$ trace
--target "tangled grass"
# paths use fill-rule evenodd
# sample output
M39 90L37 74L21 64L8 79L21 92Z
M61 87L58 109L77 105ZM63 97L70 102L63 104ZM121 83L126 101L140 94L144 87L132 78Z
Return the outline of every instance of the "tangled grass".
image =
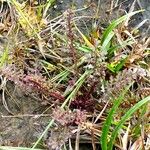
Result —
M37 4L33 2L26 2L20 3L15 0L8 0L6 1L1 1L1 14L0 33L3 47L0 50L0 65L2 98L3 104L8 112L13 116L14 115L8 106L5 97L6 86L8 82L13 82L15 86L18 86L23 92L29 96L35 96L43 106L47 105L51 107L50 121L40 137L31 146L32 148L13 147L5 146L0 146L1 150L26 150L34 149L39 150L35 147L41 147L42 138L48 133L48 131L57 127L57 130L44 141L43 140L42 149L72 149L70 138L71 140L76 134L75 143L75 149L79 150L80 137L85 134L92 144L93 149L96 150L96 145L100 144L102 150L111 150L114 146L118 149L127 149L134 150L143 149L148 150L150 146L149 135L150 137L149 119L150 111L150 82L149 45L150 37L141 37L139 30L143 22L135 27L130 27L130 18L137 13L142 13L143 10L136 11L132 11L113 21L106 28L102 28L98 23L100 19L96 15L86 16L77 16L77 12L82 10L74 10L70 9L66 11L61 15L55 18L49 18L48 13L49 8L55 3L55 0L51 0L43 4ZM87 32L82 30L79 23L81 19L94 22Z

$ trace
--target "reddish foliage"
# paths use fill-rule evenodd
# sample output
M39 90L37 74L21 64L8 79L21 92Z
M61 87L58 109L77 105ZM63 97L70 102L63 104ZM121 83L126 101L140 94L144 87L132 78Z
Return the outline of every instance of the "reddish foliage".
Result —
M63 102L65 100L64 96L57 92L51 92L49 93L51 97L55 98Z
M65 97L58 92L56 91L50 91L50 87L48 85L44 84L46 82L44 81L31 76L26 76L26 77L21 80L25 83L23 84L27 84L25 85L29 86L36 91L42 94L44 94L48 96L50 96L61 101L64 101L65 98L63 98Z
M94 82L92 86L91 86L89 90L84 87L82 87L80 91L81 93L77 95L77 96L73 102L72 100L71 107L71 108L76 109L84 110L89 111L93 111L94 109L94 105L95 103L93 99L92 98L92 94L94 91L97 84L97 82Z
M85 111L77 110L73 111L73 112L69 110L65 110L58 107L53 110L53 114L52 115L55 120L63 126L78 125L82 123L83 122L85 122L86 118L86 113Z
M72 25L71 21L72 23L73 12L69 9L68 8L67 20L67 24L68 30L67 34L69 42L68 41L69 45L69 46L72 58L73 58L73 61L76 65L77 57L76 59L77 55L76 57L76 51L74 45L73 46L74 40L74 35L72 29Z

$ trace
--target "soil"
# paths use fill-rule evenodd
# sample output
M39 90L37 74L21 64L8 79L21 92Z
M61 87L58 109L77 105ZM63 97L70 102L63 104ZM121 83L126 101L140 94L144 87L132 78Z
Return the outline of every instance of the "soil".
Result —
M50 116L47 114L50 114L49 110L49 106L41 105L41 102L37 99L30 95L26 95L20 88L15 86L12 82L7 82L7 87L5 91L5 102L2 98L2 91L0 91L0 145L19 146L23 146L30 147L34 143L44 130L50 119ZM91 10L91 8L81 12L84 13L82 14L89 15L97 5L97 0L93 1L89 0L57 0L56 4L53 5L53 8L50 9L49 12L55 12L49 16L54 17L56 14L56 16L64 11L71 6L80 9L89 5L90 5L92 1L93 8ZM150 19L150 0L139 0L140 4L136 4L136 8L141 8L139 7L145 8L146 11L142 14L136 16L135 20L133 23L133 27L136 23L137 24L140 22L144 19ZM107 20L109 16L107 15L106 11L110 9L110 0L101 0L100 8L101 12L102 20L102 25L107 24L106 20ZM131 6L133 0L122 0L118 3L125 2L121 4L122 9L128 10ZM148 20L146 24L142 29L143 34L145 34L145 30L146 31L148 35L149 33L147 29L149 25L149 24ZM82 143L81 150L90 150L91 145L85 146L87 145L83 144ZM117 14L118 7L116 7L114 11ZM115 15L110 16L113 18L118 17ZM0 39L0 42L2 43L6 42ZM40 115L45 111L45 115ZM45 141L47 137L48 136L45 136ZM0 49L2 48L1 46Z

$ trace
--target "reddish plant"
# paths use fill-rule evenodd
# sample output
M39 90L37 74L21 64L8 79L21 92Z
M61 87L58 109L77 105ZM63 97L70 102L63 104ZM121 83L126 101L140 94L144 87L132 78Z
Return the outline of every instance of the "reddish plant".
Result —
M65 110L61 108L58 107L54 109L52 116L60 125L64 126L77 125L81 124L81 123L86 121L86 113L85 111L77 110L73 111L67 110Z
M94 109L94 105L95 103L93 98L92 97L92 93L93 93L98 82L94 82L93 85L92 84L89 90L84 87L81 88L80 93L78 93L78 94L74 100L74 101L71 102L71 106L70 107L74 109L77 109L89 111L93 111Z
M68 9L67 14L67 26L68 30L67 34L69 42L67 43L69 43L69 47L71 54L71 55L73 59L73 61L75 64L76 65L77 58L76 53L76 51L73 42L74 44L74 35L72 29L72 22L71 24L72 19L73 15L72 17L73 13L70 9Z
M33 90L38 92L42 94L45 94L46 96L50 96L61 101L64 101L64 96L60 93L57 91L51 91L51 89L50 85L46 84L46 81L38 76L30 76L32 75L28 76L30 75L27 76L21 80L25 83L23 84L27 84L25 85L30 86Z

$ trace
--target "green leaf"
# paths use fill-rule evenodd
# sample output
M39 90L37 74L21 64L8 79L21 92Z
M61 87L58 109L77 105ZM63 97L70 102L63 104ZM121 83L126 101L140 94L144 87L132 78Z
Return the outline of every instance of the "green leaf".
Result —
M47 12L52 5L56 0L47 0L47 1L43 14L43 18L45 18L47 14Z
M2 56L0 58L0 66L1 68L8 59L8 45L7 45L3 53L2 52Z
M94 46L88 39L78 28L75 23L74 25L75 27L85 42L88 47L92 49L96 48Z
M112 64L108 64L107 67L111 72L115 73L115 68Z
M124 65L126 61L126 57L125 59L120 60L120 62L116 65L115 70L116 74L119 70L120 72L120 68L121 70Z
M108 143L108 139L107 139L109 134L109 130L111 126L114 114L116 111L118 107L121 103L124 98L125 95L129 89L131 85L127 87L120 95L114 102L114 104L110 111L102 128L102 133L100 141L102 150L108 150L107 147Z
M109 48L108 44L109 46L110 44L110 42L113 36L114 36L114 32L112 31L111 30L107 37L104 41L102 45L101 50L104 51L102 50L107 51Z
M118 73L120 70L121 69L122 69L126 61L126 58L125 58L121 60L119 60L121 61L116 64L112 63L107 65L107 68L114 73Z
M108 57L111 58L111 57L115 51L116 51L120 48L123 48L127 46L127 45L131 45L135 42L130 38L126 40L121 43L121 45L119 44L112 46L107 50L108 54Z
M77 49L79 50L87 53L92 52L92 49L88 47L83 45L84 46L78 46Z
M103 34L101 42L102 46L102 50L107 50L106 47L107 43L109 43L109 42L112 38L114 34L113 35L113 31L115 28L117 26L128 18L138 13L143 11L144 10L141 10L133 12L127 14L112 22L108 27Z
M74 97L82 85L85 81L87 77L91 74L92 71L91 70L87 70L84 72L85 73L81 75L81 76L73 86L75 87L64 102L63 103L61 107L62 108L64 108L69 101L70 104L70 102Z
M66 99L61 106L61 108L64 108L67 104L69 102L73 99L75 95L78 91L79 89L82 85L86 79L91 73L93 71L89 70L86 70L77 81L74 85L74 87L75 87ZM37 146L42 139L45 134L46 134L49 129L53 124L55 120L53 118L52 121L51 119L49 123L41 135L35 143L32 148L32 150Z
M133 113L137 111L140 107L149 102L150 102L150 96L147 97L140 101L127 111L125 115L123 116L121 120L116 127L112 133L110 140L108 144L108 150L112 150L113 146L113 144L118 133L118 132L122 127L122 126L126 121L127 120L130 118Z

